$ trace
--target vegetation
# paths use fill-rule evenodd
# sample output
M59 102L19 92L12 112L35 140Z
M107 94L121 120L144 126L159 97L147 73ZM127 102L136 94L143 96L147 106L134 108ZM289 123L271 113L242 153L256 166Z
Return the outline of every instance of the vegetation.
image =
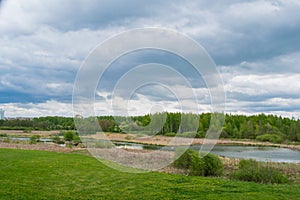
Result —
M75 127L73 118L56 116L52 117L48 116L50 117L41 117L30 119L14 119L0 120L0 129L5 130L22 130L25 132L29 132L32 130L73 130Z
M195 151L191 149L188 149L173 163L175 167L181 168L183 169L187 169L189 175L193 175L204 176L205 172L205 165L204 160L200 158L198 153ZM180 153L181 155L180 149L178 152L178 149L176 153Z
M287 177L281 173L281 172L270 166L264 166L263 164L251 159L249 160L241 160L239 164L239 169L233 172L231 176L233 179L245 181L252 181L260 183L286 183L289 181Z
M60 137L58 135L54 135L53 137L52 135L52 139L54 143L59 144L64 144L64 140L63 142Z
M0 137L7 137L9 136L5 133L0 133Z
M223 173L224 167L222 162L218 156L212 154L208 154L203 157L203 158L205 165L205 176L221 176Z
M211 113L194 114L190 113L171 113L165 112L142 116L124 117L102 116L96 118L74 118L80 122L80 127L76 127L80 130L84 130L83 134L93 134L99 131L108 132L115 132L119 133L126 132L141 134L141 133L150 135L157 134L169 136L194 137L201 138L205 136L209 128L212 130L218 128L222 129L221 137L235 139L255 139L259 141L268 141L277 143L288 142L300 142L300 120L292 118L284 118L280 116L260 114L251 116L226 114L224 124L220 123L215 124L210 127L210 122L212 115ZM22 120L18 119L12 120L0 120L0 129L9 129L29 131L34 130L75 130L75 124L73 118L61 117L44 117Z
M63 137L64 135L64 140L67 141L71 142L71 141L75 142L79 142L80 140L79 136L75 133L77 132L71 131L65 131Z
M188 149L174 162L174 166L180 168L189 170L188 171L189 175L206 176L221 176L223 172L223 164L221 160L216 156L212 154L208 154L202 157L200 157L198 152L194 150L190 149ZM177 149L177 154L181 152L182 151L180 148L178 151Z
M39 141L40 137L39 135L32 135L30 138L30 144L35 144Z
M280 143L284 142L283 141L283 137L279 135L273 134L263 134L265 135L260 135L256 137L256 140L264 142Z
M244 182L219 178L212 178L193 176L186 176L153 172L138 174L133 174L120 172L107 167L94 158L85 155L60 153L41 151L16 150L0 149L0 193L1 199L231 199L252 199L256 200L261 199L300 199L300 195L299 184L292 184L266 185L250 182Z
M105 149L109 148L113 148L114 146L113 142L112 144L111 141L100 140L96 140L93 142L89 141L89 143L87 144L89 148L107 148Z

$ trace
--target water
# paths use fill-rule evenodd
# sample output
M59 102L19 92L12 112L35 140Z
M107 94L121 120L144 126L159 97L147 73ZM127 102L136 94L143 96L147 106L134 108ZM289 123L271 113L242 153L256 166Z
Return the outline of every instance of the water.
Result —
M130 142L113 142L116 146L116 148L121 148L132 149L136 149L140 150L144 149L151 150L157 150L161 148L162 146L153 145L147 144L142 144Z
M291 163L300 163L300 151L285 148L273 147L246 146L230 145L216 145L213 149L211 153L222 156L226 157L244 159L254 159L260 161L282 162ZM141 144L130 142L114 142L116 148L139 149L139 150L143 149L154 150L162 149L162 146L153 145L145 144ZM165 146L162 150L174 151L177 147L169 146ZM24 138L20 137L16 138L9 138L15 140L27 141L31 138L23 137ZM194 145L189 148L196 150L201 150L201 145ZM43 142L52 142L52 139L46 138L40 138L39 140Z
M28 141L31 139L27 137L12 137L9 139L13 140L24 141ZM40 142L53 142L53 139L49 138L42 138L38 139Z
M254 159L260 161L282 162L291 163L300 163L300 151L286 148L272 147L247 146L234 146L220 145L216 145L212 151L212 153L222 156L227 157L245 159ZM201 146L199 145L197 146L190 147L199 150Z
M282 162L291 163L300 163L300 151L285 148L273 147L246 146L228 145L216 145L213 149L211 153L222 156L226 157L244 159L254 159L258 161ZM157 150L163 148L160 146L150 145L146 145L134 143L120 142L115 143L117 148L140 149L148 149ZM174 151L177 147L167 146L162 149L167 150ZM200 150L201 145L194 145L189 148L196 150Z
M9 139L14 140L25 141L29 141L30 139L31 138L23 137L12 137Z

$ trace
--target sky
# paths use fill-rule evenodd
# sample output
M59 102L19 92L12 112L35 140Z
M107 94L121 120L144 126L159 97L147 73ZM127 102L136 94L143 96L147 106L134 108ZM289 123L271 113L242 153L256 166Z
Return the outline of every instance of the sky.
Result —
M119 0L102 1L94 0L54 0L50 1L30 0L23 1L13 0L1 0L0 5L0 109L5 109L7 117L73 116L72 103L72 93L78 70L89 54L95 47L114 35L137 28L157 27L175 30L188 36L203 46L216 65L223 83L226 96L226 113L250 115L264 113L300 118L300 0L255 0L251 1L239 0L194 1L190 0L175 1L167 0L163 1ZM115 114L107 104L112 97L112 90L121 76L133 66L155 62L175 67L181 66L185 77L192 82L190 86L199 98L200 112L210 112L210 96L203 79L194 77L192 71L184 61L167 52L147 50L130 54L117 59L110 67L95 92L96 110L97 115ZM131 114L141 114L157 111L181 111L174 92L163 85L149 84L135 90L127 107ZM177 85L179 93L186 95L184 101L189 102L193 97L188 95L186 86ZM171 82L176 79L176 75L160 72L159 77L165 80L169 77ZM157 77L157 72L142 71L150 76ZM194 112L192 108L185 107L183 111Z

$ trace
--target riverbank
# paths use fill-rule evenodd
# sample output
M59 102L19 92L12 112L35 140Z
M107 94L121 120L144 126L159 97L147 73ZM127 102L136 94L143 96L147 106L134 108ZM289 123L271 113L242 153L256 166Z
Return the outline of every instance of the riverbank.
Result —
M106 139L114 141L131 142L143 144L156 145L166 146L169 145L177 146L192 145L200 145L204 143L204 138L196 138L170 137L160 135L150 136L145 136L134 134L107 133L103 134L99 134L89 135L88 138L99 139ZM260 142L253 140L245 140L247 139L240 140L224 139L220 139L212 142L216 142L216 144L225 145L234 145L257 146L263 146L276 147L287 148L296 150L300 150L300 145L292 144L283 144L285 143L280 144L267 142ZM49 138L54 135L61 133L62 131L58 130L50 131L35 131L25 132L21 130L0 130L0 134L6 134L11 137L15 136L22 137L29 137L33 135L38 135L44 138ZM207 139L206 142L210 142Z
M193 176L188 176L153 172L147 173L126 173L111 169L95 159L84 155L59 153L40 151L33 151L0 149L0 155L1 159L0 166L1 176L0 193L1 199L140 199L230 199L300 199L299 183L266 185L257 183L236 181L223 178L217 178Z
M166 146L171 144L175 146L190 145L196 145L203 144L204 140L203 138L198 138L190 139L192 138L175 137L177 138L159 135L151 136L143 136L135 134L131 134L109 133L102 134L98 134L90 135L88 137L96 139L108 139L114 141L132 142L137 143L153 145L157 145ZM215 143L223 145L236 145L259 146L266 146L275 147L288 148L298 150L300 150L300 145L292 144L283 144L285 143L280 144L267 142L260 142L253 140L249 140L245 139L241 140L224 139L220 139ZM29 137L33 135L38 135L42 137L48 138L53 135L57 135L63 131L58 130L50 131L35 131L25 132L21 130L0 130L0 134L7 134L8 136L12 136Z
M69 153L75 150L80 150L80 148L71 148L63 147L53 143L44 143L30 144L23 142L6 142L0 141L0 148L5 149L14 149L31 150L50 151L56 152L60 152Z
M71 147L63 147L53 143L45 143L29 144L28 141L10 141L8 142L0 141L0 149L10 149L33 150L58 152L70 154L78 154L91 155L86 148ZM300 183L300 164L292 163L283 163L267 162L264 164L274 167L279 170L283 173L287 175L292 181L296 183ZM225 157L219 156L223 162L224 166L224 178L228 177L228 175L238 168L238 166L240 159L234 158ZM158 171L163 173L178 174L186 175L187 171L176 168L170 165ZM126 151L130 151L138 153L145 153L150 152L153 150L137 149L126 149ZM108 137L116 139L126 139L122 137L117 137L117 135L112 136L108 134ZM161 145L163 143L160 141L165 141L163 137L159 139L151 142L159 141ZM132 137L130 142L135 141ZM149 137L146 141L150 141ZM129 138L127 136L127 143ZM157 145L159 143L152 143ZM143 138L144 140L147 138ZM136 140L139 141L141 140Z
M52 135L58 134L62 131L58 130L46 131L31 131L15 130L0 130L0 134L7 134L9 136L20 136L29 137L33 135L40 135L42 137L50 137Z
M90 137L96 139L108 139L114 141L132 142L136 143L154 145L159 145L164 146L171 145L175 146L194 145L200 145L204 143L204 139L202 138L191 138L175 137L177 138L158 135L152 136L151 137L147 136L139 136L132 134L107 133L103 134L95 134L88 137ZM216 142L216 144L227 145L236 145L257 146L266 146L275 147L288 148L298 150L300 150L300 145L284 144L279 144L267 142L260 142L252 140L234 140L224 139L220 139L216 141L212 140L212 141L207 140L206 143L212 142Z

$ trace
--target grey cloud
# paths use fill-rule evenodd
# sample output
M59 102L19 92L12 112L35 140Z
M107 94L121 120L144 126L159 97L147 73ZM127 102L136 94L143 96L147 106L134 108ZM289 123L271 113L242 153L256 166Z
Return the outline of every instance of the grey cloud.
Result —
M44 102L50 99L55 99L60 102L70 100L72 84L80 64L88 54L98 43L115 34L128 29L153 26L175 29L185 33L203 45L208 51L219 67L226 87L229 108L234 111L243 110L248 113L255 112L273 112L285 111L291 113L299 112L299 105L296 101L290 105L291 99L295 100L299 98L300 28L300 6L299 1L288 0L264 1L259 0L251 1L234 0L200 1L119 1L70 1L42 1L30 0L28 1L3 1L0 5L0 91L1 95L0 102L18 101L22 102ZM107 72L107 79L102 82L104 88L109 90L113 81L117 81L122 73L127 70L126 65L131 66L152 61L155 56L157 62L177 67L192 84L193 88L206 88L205 83L199 76L194 76L194 71L186 68L187 64L182 62L168 54L148 54L117 61L113 69ZM138 92L154 101L158 100L167 101L173 99L168 97L155 99L156 89ZM283 98L281 105L274 102L274 98ZM56 102L51 102L42 106L52 108ZM14 112L21 114L17 109L18 105L14 105ZM138 100L137 95L133 100ZM99 97L100 101L105 98ZM206 96L203 101L207 102ZM144 108L141 104L139 109Z
M156 14L160 7L168 7L169 1L154 1L148 2L136 0L118 0L108 1L86 0L85 1L79 0L67 0L63 1L56 0L44 2L32 0L31 1L21 2L15 2L5 1L2 6L3 12L1 16L6 22L0 23L0 27L4 27L9 31L18 31L18 33L31 33L37 30L41 25L46 24L57 29L65 31L75 30L87 28L90 29L109 28L111 26L119 26L125 25L136 18L150 17Z

